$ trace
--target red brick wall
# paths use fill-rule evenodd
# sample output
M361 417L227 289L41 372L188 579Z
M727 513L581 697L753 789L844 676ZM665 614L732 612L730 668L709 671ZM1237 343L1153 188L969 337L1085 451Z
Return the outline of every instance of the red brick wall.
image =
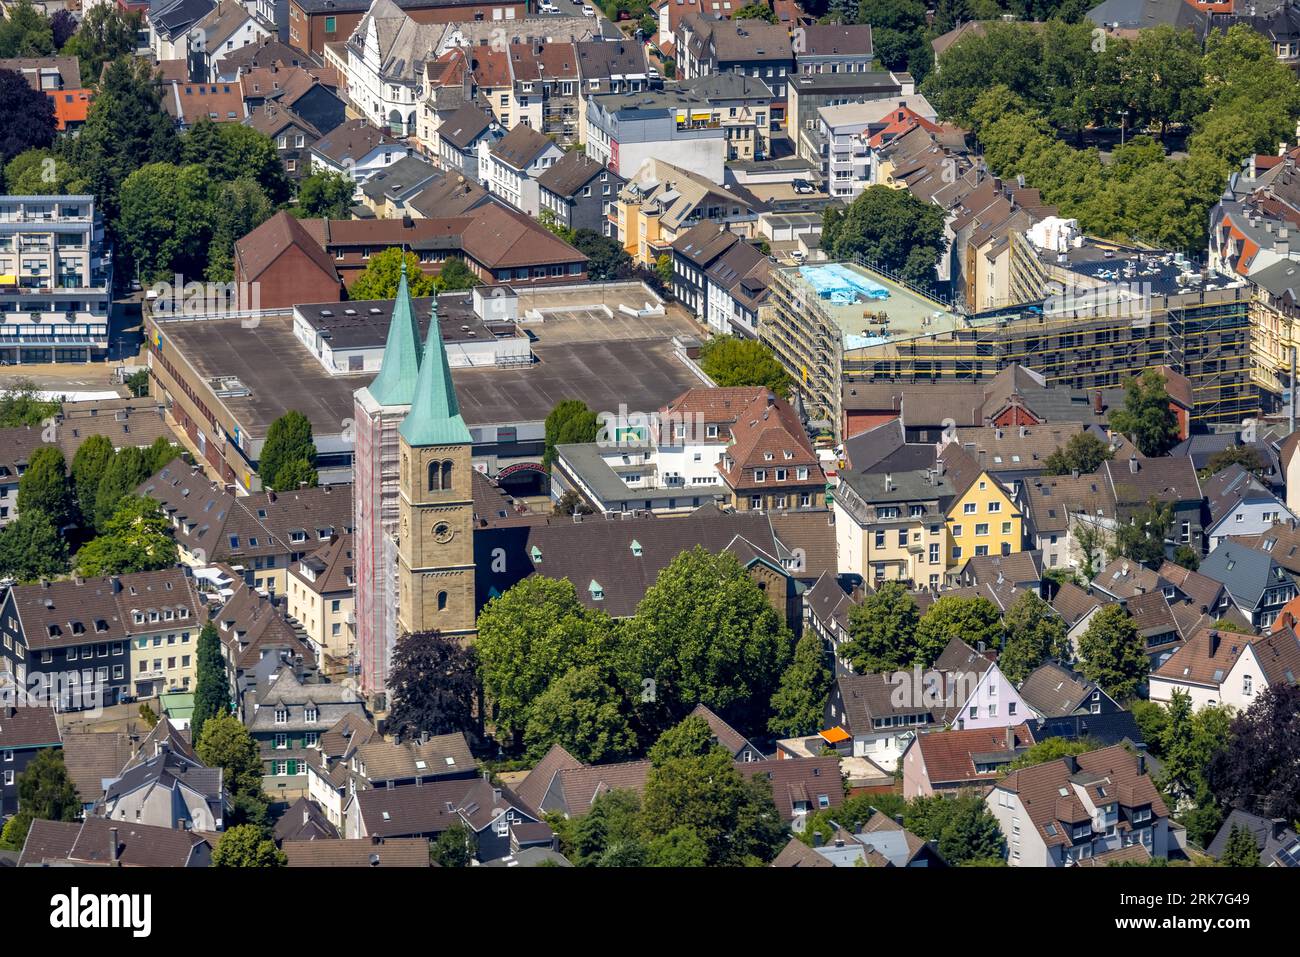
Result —
M257 277L258 288L256 293L261 309L287 309L299 304L341 301L340 285L299 248L291 246ZM236 281L246 281L241 269L237 268Z

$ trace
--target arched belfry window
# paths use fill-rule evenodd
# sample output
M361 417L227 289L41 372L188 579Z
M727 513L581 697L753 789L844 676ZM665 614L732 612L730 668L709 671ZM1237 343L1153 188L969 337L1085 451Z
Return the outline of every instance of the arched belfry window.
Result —
M444 461L441 465L441 488L444 490L450 490L452 487L452 475L453 463L450 461Z
M427 491L436 491L441 489L441 463L437 461L430 461L428 465L427 486Z

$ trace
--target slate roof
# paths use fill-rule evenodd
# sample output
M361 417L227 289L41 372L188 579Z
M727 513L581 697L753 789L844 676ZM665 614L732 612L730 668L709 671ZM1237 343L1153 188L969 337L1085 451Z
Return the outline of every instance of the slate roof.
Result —
M1230 542L1222 542L1202 562L1199 568L1200 573L1222 583L1239 607L1249 610L1261 607L1266 589L1292 581L1282 567L1274 561L1269 553Z
M61 742L60 732L53 707L14 707L0 702L0 750L14 750L41 747L58 746Z
M449 116L440 124L437 135L457 149L465 149L495 121L474 103L466 103Z
M828 802L826 807L832 809L842 805L845 795L843 779L840 773L838 756L825 757L791 758L753 762L737 762L734 767L746 778L765 776L771 783L773 799L782 820L789 823L795 819L797 804L804 804L810 812L820 810L820 797L825 796Z
M515 788L515 793L533 813L540 815L543 810L542 804L556 776L561 770L582 768L583 764L571 755L560 744L555 744Z
M1085 704L1097 686L1079 674L1053 662L1047 662L1037 668L1020 684L1018 691L1022 700L1038 714L1047 717L1070 715Z
M117 831L119 867L173 867L196 866L203 858L200 848L210 846L205 838L192 831L88 817L81 822L34 821L19 862L21 866L38 866L45 863L70 862L74 864L107 866L112 863L112 828Z
M1300 837L1285 819L1272 820L1235 808L1230 811L1213 840L1206 849L1210 856L1221 857L1226 849L1228 840L1234 827L1241 827L1250 832L1261 851L1260 859L1263 866L1300 867Z
M278 846L287 840L337 840L340 836L337 829L328 819L318 805L305 796L299 798L281 815L273 830L273 838Z

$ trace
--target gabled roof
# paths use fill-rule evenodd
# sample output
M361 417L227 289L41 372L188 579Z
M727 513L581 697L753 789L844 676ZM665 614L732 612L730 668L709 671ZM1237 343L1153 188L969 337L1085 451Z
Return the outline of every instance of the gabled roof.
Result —
M764 777L771 783L773 800L778 812L786 823L793 821L800 808L811 812L823 809L822 798L826 800L825 808L833 809L843 804L845 795L843 778L840 773L838 756L824 757L791 758L753 762L736 762L735 767L745 778Z
M1082 675L1054 662L1048 662L1041 665L1029 674L1017 689L1023 702L1040 716L1049 717L1070 715L1085 705L1094 691L1099 690L1095 683L1087 680Z
M1291 583L1291 579L1280 565L1274 561L1269 553L1240 545L1234 542L1224 541L1207 556L1200 566L1200 573L1222 583L1239 607L1250 611L1259 607L1268 588Z
M566 153L552 165L543 171L538 178L538 185L552 193L565 198L571 198L581 189L603 172L610 173L601 163L579 151L573 150Z
M78 823L71 823L37 820L33 822L19 862L21 866L61 863L107 866L114 863L112 833L117 832L116 865L126 867L175 867L196 866L200 847L211 849L206 839L195 832L121 821L113 821L91 816Z
M1060 585L1056 594L1050 603L1053 608L1066 624L1068 628L1072 628L1094 610L1100 607L1103 603L1090 593L1071 583L1067 582Z
M1252 636L1206 628L1195 634L1151 674L1176 682L1219 688L1249 643Z
M1003 766L1011 762L1021 752L1034 744L1035 739L1028 724L1022 723L1014 727L949 730L917 735L912 746L918 748L924 764L927 778L932 785L964 785L996 780L1003 772Z
M305 796L295 801L281 816L277 822L273 831L273 837L278 846L289 840L311 841L316 840L337 840L340 836L336 827L331 823L317 804Z
M335 840L286 840L282 847L290 867L430 867L429 842L426 838L392 839L373 841L369 838Z
M533 768L514 790L516 794L524 804L536 814L540 815L543 811L542 804L556 776L560 771L580 768L585 765L570 754L559 744L554 744L542 759Z
M437 136L457 149L463 150L468 148L478 136L489 129L494 120L474 103L466 103L440 123Z
M62 740L53 707L16 707L0 702L0 751L58 746Z
M763 753L741 734L705 705L701 703L695 706L689 716L702 718L708 725L713 734L714 740L734 757L738 757L746 750L751 751L753 759L763 758Z
M544 151L554 143L551 139L527 125L520 122L501 139L494 144L491 150L492 156L516 169L524 170Z
M296 247L324 274L337 283L339 278L333 262L322 246L307 230L302 221L285 211L281 210L235 243L235 255L240 267L240 275L247 281L254 281L277 261L288 248Z

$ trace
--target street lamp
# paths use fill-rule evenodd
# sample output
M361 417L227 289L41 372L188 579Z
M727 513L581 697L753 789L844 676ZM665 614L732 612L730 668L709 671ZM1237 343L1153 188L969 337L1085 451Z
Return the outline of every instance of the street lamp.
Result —
M1118 112L1121 118L1121 146L1124 146L1125 137L1126 119L1129 114L1129 110L1125 109Z

